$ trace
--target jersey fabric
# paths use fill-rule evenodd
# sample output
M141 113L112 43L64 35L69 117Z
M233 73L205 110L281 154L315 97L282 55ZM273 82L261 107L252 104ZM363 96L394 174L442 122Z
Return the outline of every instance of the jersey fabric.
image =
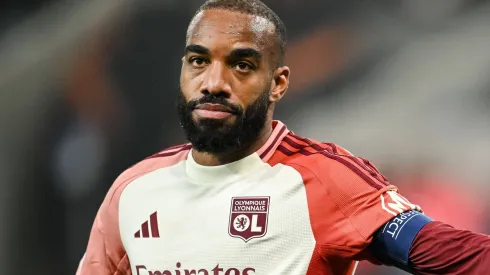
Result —
M98 212L91 232L88 247L77 271L77 275L108 274L163 275L212 274L235 275L272 274L354 274L358 260L364 260L363 252L371 242L376 231L399 214L420 209L398 194L397 188L389 183L369 161L354 156L335 144L318 142L295 135L281 122L274 121L272 134L264 146L253 154L233 163L212 167L199 165L192 159L192 146L187 144L170 148L135 165L120 175L109 191Z

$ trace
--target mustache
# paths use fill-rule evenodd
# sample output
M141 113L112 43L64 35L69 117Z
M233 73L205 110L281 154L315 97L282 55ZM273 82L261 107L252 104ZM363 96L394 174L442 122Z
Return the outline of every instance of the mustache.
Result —
M238 114L242 112L242 110L241 106L229 102L223 97L217 97L213 95L209 94L199 99L191 100L185 105L187 105L187 109L191 110L195 109L197 105L209 103L210 104L217 104L222 105L228 108L234 113Z

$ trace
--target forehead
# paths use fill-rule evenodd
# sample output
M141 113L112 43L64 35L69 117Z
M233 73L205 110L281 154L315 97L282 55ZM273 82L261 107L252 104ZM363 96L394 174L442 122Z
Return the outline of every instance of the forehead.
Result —
M246 46L255 47L259 49L265 49L273 44L273 38L275 27L269 20L261 17L237 12L222 10L205 10L196 15L189 26L186 44L200 44L204 46L220 44L225 44L230 47L239 46Z

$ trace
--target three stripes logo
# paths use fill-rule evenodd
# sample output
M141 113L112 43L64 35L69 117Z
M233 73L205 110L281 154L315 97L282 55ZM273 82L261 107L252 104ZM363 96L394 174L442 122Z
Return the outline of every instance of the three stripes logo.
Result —
M134 235L135 238L150 238L150 229L151 231L151 238L158 238L160 237L158 225L158 220L157 213L156 211L150 215L150 219L146 221L141 225L141 229L137 231Z

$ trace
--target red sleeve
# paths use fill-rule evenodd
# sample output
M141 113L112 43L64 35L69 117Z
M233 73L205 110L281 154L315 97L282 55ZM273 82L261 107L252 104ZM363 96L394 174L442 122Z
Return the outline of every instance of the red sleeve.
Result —
M119 224L119 201L122 193L126 186L139 177L154 170L172 165L186 158L188 153L189 145L182 145L167 149L133 166L121 174L116 180L106 196L97 214L91 231L87 248L85 254L80 262L76 275L130 275L131 271L130 262L121 238Z
M450 275L454 274L477 275L490 273L490 237L485 235L473 233L471 231L459 230L441 222L431 222L424 227L415 238L410 250L409 257L410 262L415 274L425 275L440 274Z
M78 268L76 275L90 275L94 274L109 275L125 275L131 273L129 265L129 261L122 243L119 231L118 206L119 197L120 197L126 177L121 176L113 185L106 196L97 214L91 231L87 248Z
M322 151L296 162L290 165L302 173L305 183L312 226L316 241L319 247L319 251L324 258L334 258L366 260L361 253L371 242L374 234L377 230L399 214L411 210L421 210L418 206L412 204L398 193L397 188L390 184L386 180L371 163L366 160L352 156L347 152L340 152L337 146L337 152Z

